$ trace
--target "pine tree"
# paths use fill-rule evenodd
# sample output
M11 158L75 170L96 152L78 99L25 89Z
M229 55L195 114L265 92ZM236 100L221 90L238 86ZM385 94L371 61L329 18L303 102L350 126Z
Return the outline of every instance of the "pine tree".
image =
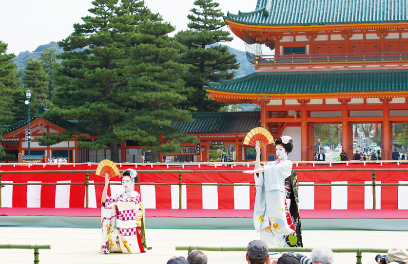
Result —
M131 92L127 102L135 106L127 115L127 120L131 120L128 124L124 124L117 128L117 133L124 137L129 136L136 141L152 150L152 162L158 161L158 152L168 152L173 153L181 150L180 142L195 142L196 138L192 137L180 132L171 125L177 122L187 122L192 121L189 111L180 109L180 102L187 99L180 94L184 92L184 82L181 78L181 74L185 73L187 69L186 65L176 62L182 52L183 46L173 41L174 40L167 35L175 30L170 24L159 21L145 21L139 27L138 43L132 48L126 73L129 78L129 88Z
M50 100L52 100L52 98L54 91L55 82L54 78L54 74L56 71L60 66L60 64L57 59L56 50L54 49L46 49L40 54L41 60L43 63L43 68L47 75L48 88L47 95Z
M212 0L197 0L193 3L196 7L190 10L192 14L187 16L190 21L188 24L189 30L179 32L176 36L176 40L188 47L188 50L183 55L180 62L190 65L190 70L182 77L186 82L186 87L194 88L187 91L188 100L184 102L184 106L188 109L200 112L219 111L224 104L209 99L204 87L211 82L218 82L222 79L231 79L235 76L233 70L239 68L234 55L230 54L227 47L219 45L219 43L231 41L230 32L222 30L226 23L222 20L223 13L218 7L220 5Z
M19 118L15 113L19 113L18 108L25 108L22 100L23 96L23 90L19 83L18 74L16 67L12 60L16 56L13 54L7 54L7 44L0 41L0 109L0 134L4 134L4 126L13 124ZM0 160L6 157L4 150L4 147L0 146ZM21 102L17 102L20 98Z
M70 129L60 136L50 135L38 140L44 145L52 144L67 136L76 136L86 129L93 137L93 141L78 137L78 147L85 149L103 149L109 146L112 160L118 163L119 159L118 145L125 140L141 141L138 144L148 146L155 145L166 130L161 129L161 134L157 132L163 127L165 128L172 122L162 119L156 119L159 115L168 114L170 119L174 114L163 110L167 105L169 110L173 109L167 102L167 97L174 97L176 101L180 96L170 89L180 89L183 83L176 75L184 69L170 59L178 50L174 51L170 49L171 43L166 35L169 31L168 26L156 27L156 22L160 21L159 16L150 12L142 0L95 0L92 8L88 10L92 15L82 18L83 23L74 25L75 32L58 44L65 49L60 57L63 61L55 76L56 92L53 98L54 107L45 113L47 117L54 117L78 120L77 129ZM170 54L160 54L157 62L154 48L161 44L169 49L158 52L165 52ZM186 120L190 117L184 111L176 113ZM146 33L147 28L154 25L151 30L157 29L153 35ZM137 119L144 113L152 113L144 117L152 119L142 120ZM153 94L157 94L155 100L156 105L149 104ZM163 76L167 74L172 76L167 77L172 84L167 84ZM173 146L175 141L169 136L171 144L167 147ZM152 58L158 65L151 64ZM153 108L159 104L159 109ZM140 126L145 123L145 127Z
M38 109L40 104L42 104L47 107L51 107L51 102L49 97L48 88L48 76L44 69L44 63L37 60L28 60L23 77L23 83L26 89L30 89L32 94L31 101L31 109L30 109L32 113L38 113Z

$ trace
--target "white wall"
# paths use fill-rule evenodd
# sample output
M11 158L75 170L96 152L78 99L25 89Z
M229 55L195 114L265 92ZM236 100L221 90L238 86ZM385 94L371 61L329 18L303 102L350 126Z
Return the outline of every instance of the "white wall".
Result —
M301 161L301 128L300 126L298 127L286 127L284 130L282 135L287 135L291 137L292 137L293 143L293 149L291 153L289 155L289 159L292 161Z

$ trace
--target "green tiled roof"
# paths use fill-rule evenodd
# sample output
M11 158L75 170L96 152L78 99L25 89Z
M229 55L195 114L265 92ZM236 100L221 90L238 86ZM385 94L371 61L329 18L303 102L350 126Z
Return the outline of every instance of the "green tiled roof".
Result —
M288 26L328 25L345 24L384 23L397 23L408 22L408 0L258 0L255 11L247 13L232 14L228 13L225 19L239 23L251 25Z
M6 134L19 129L27 125L28 124L27 119L26 119L12 125L9 125L5 126L6 130L4 133ZM49 121L61 127L66 129L71 128L76 126L73 123L59 119L46 119ZM30 123L37 119L37 115L33 115L31 116L30 117Z
M240 78L220 83L211 83L207 90L235 93L258 94L307 94L314 93L318 94L331 93L349 93L372 92L408 92L408 70L374 70L370 71L328 71L294 72L284 72L256 73Z
M175 127L186 133L191 134L219 133L246 133L255 127L260 126L260 112L214 112L210 113L191 113L194 121L190 123L180 123L174 124Z

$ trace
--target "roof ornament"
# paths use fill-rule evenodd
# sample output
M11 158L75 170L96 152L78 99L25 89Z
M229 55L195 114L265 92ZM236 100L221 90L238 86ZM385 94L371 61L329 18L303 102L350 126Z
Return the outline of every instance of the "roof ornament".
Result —
M269 16L269 12L267 10L263 10L263 12L262 13L265 18L267 18Z

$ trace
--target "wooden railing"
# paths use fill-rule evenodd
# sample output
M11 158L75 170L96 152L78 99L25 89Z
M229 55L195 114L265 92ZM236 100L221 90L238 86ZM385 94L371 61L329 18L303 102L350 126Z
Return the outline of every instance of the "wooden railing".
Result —
M248 60L257 65L285 64L316 64L339 63L353 63L358 62L362 63L369 62L389 62L408 61L408 52L384 52L366 53L360 52L362 53L328 53L324 54L320 53L316 54L298 54L276 55L264 55L260 54L258 55L252 54L248 55Z

